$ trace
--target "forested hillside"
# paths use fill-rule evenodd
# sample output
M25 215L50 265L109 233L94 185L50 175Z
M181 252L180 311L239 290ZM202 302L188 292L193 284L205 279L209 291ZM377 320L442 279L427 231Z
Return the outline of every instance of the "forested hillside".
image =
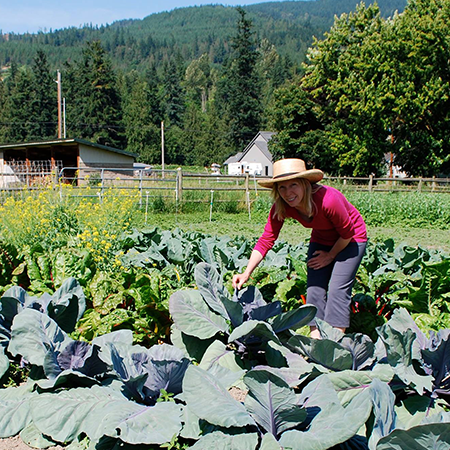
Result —
M9 34L0 37L0 62L2 66L8 65L13 61L19 65L26 64L31 65L37 49L44 50L47 54L49 64L54 69L66 61L79 58L86 41L99 40L111 58L114 66L126 70L133 69L144 70L148 67L174 57L181 58L185 64L206 53L214 64L222 64L230 51L230 40L234 33L238 15L235 8L216 5L196 7L180 8L173 11L150 15L142 20L125 20L116 22L108 26L75 28L55 30L44 33L19 35ZM249 19L253 22L257 39L266 39L275 46L280 55L286 56L294 63L302 62L313 36L320 37L330 28L336 15L353 11L360 1L354 0L318 0L314 1L291 1L262 3L244 7ZM378 4L383 18L391 15L397 10L402 12L407 0L378 0Z
M450 56L450 0L379 0L378 4L356 4L355 0L318 0L306 2L272 2L241 8L210 6L185 8L150 16L142 20L122 21L100 28L74 28L33 35L4 35L0 44L0 60L3 72L0 82L0 143L7 143L57 138L56 69L61 70L62 94L66 102L67 137L76 137L138 153L141 162L160 164L162 121L165 129L165 155L167 164L210 165L243 150L259 130L277 131L270 147L274 157L298 156L332 174L363 176L386 173L385 154L393 153L396 164L409 174L426 176L450 174L450 82L448 68Z

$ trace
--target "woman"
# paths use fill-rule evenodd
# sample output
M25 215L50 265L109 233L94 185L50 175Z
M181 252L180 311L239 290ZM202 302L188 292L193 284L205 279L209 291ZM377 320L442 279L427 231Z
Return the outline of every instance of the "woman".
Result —
M271 188L274 200L264 232L253 249L247 268L244 272L233 276L233 287L240 289L274 244L286 218L293 218L312 231L307 260L307 303L315 305L317 309L316 317L324 320L344 333L350 322L351 293L357 271L365 250L367 239L366 227L363 218L355 207L337 190L329 186L316 184L323 178L323 172L317 169L306 170L304 160L292 158L274 162L272 179L258 182L261 186ZM315 323L311 323L311 334L312 338L321 338Z

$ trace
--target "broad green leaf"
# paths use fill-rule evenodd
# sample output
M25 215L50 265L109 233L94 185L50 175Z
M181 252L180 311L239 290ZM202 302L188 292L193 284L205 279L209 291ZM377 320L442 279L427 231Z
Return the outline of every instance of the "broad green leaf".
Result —
M380 368L376 371L359 371L347 370L336 372L332 372L328 374L328 378L332 383L337 393L341 403L344 407L350 400L364 390L368 388L375 379L378 379L386 383L390 382L394 375L392 371L388 369L382 372Z
M0 346L0 379L6 373L9 367L9 359L5 354L5 350L3 346Z
M183 416L182 420L183 424L183 427L179 435L187 439L192 439L196 440L201 436L202 432L200 424L200 418L195 414L191 410L187 404L183 409Z
M261 443L260 450L282 450L282 448L278 442L275 438L271 433L266 433L262 438Z
M218 365L225 368L235 372L241 372L243 368L239 366L237 362L235 353L231 350L227 350L226 345L220 341L216 340L210 345L204 354L202 359L199 365L199 367L207 371L211 369L213 366Z
M228 338L228 342L230 343L236 340L241 339L248 336L249 338L256 337L260 338L263 340L272 340L278 343L280 343L278 336L274 332L271 326L267 323L262 321L252 320L247 320L240 326L235 328Z
M61 329L68 333L72 332L75 328L76 323L84 314L86 306L85 296L82 288L75 278L68 278L62 285L53 295L47 308L49 316L57 322Z
M212 424L225 427L241 427L247 425L254 425L255 423L242 404L235 400L217 378L205 371L195 366L189 366L186 372L183 382L183 396L190 408L199 418L203 419Z
M306 408L311 407L318 407L323 410L327 409L328 405L336 403L336 404L340 404L337 394L332 383L327 374L323 374L316 378L311 382L305 386L298 399L298 404Z
M172 343L180 349L183 350L188 357L193 360L199 362L202 358L206 350L215 340L214 338L205 339L205 340L186 334L182 332L172 323L171 329L171 333L170 338Z
M248 386L249 392L245 399L245 405L248 411L259 425L266 431L276 437L286 430L295 427L305 420L307 416L306 410L297 405L297 399L295 394L284 380L274 374L264 370L251 370L244 376L244 383Z
M181 409L174 402L159 403L151 407L139 404L128 400L119 392L113 389L96 386L89 389L83 388L77 388L57 393L39 395L30 403L33 421L38 429L44 434L59 442L67 442L76 439L80 434L84 433L92 440L96 441L104 435L112 437L118 437L118 433L123 441L133 444L161 444L170 440L174 434L178 434L181 429Z
M199 291L193 290L176 291L170 298L169 302L170 312L177 328L186 334L197 337L201 339L208 339L220 332L226 333L229 328L224 318L213 312L204 301Z
M228 292L224 286L221 277L216 269L208 263L199 263L195 268L195 279L198 289L205 301L212 310L221 315L224 319L228 320L230 318L223 302L225 300L231 300Z
M63 348L72 341L65 332L60 329L56 322L46 315L32 309L25 309L15 317L12 327L12 337L8 349L11 354L23 356L29 363L39 366L43 366L47 353L56 349Z
M409 328L403 332L398 331L390 327L389 322L378 329L380 337L386 346L388 363L393 367L397 376L406 384L414 388L420 395L427 391L432 392L433 377L429 375L422 375L416 372L413 362L413 344L416 338L416 334Z
M32 422L28 426L23 429L20 433L20 437L24 443L33 448L46 448L57 445L56 443L48 439L44 436L42 434L36 427Z
M227 434L220 431L215 431L201 437L190 449L195 450L212 450L210 449L219 450L255 450L258 442L258 437L257 433Z
M372 397L374 421L374 425L369 440L369 448L375 449L378 441L396 428L397 419L395 411L395 407L396 397L387 383L383 383L379 380L375 378L370 387Z
M308 324L315 316L317 311L316 307L312 305L303 305L298 308L292 310L281 314L277 316L273 319L269 319L269 323L271 324L273 329L275 333L279 333L286 330L299 328L303 326Z
M4 389L0 389L0 437L4 438L16 435L23 429L30 424L31 420L29 401L33 397L39 395L35 392L33 392L33 383L28 383L21 386Z
M344 442L356 435L359 429L364 425L370 414L372 409L371 394L366 390L353 399L345 409L338 403L330 403L314 417L308 430L304 432L293 430L287 431L281 436L280 441L281 446L290 448L293 450L326 450L334 446Z
M444 408L428 396L413 395L415 396L409 396L400 402L396 407L396 414L401 428L407 429L421 424L423 420L432 415L444 412Z
M288 343L290 347L311 359L311 361L322 365L327 368L333 370L344 370L351 369L353 365L353 359L351 353L336 342L326 339L313 339L305 336L297 335L289 339Z
M174 435L178 435L181 429L182 408L174 402L160 402L151 407L145 407L141 406L139 411L121 420L117 427L119 434L121 440L134 445L139 444L162 444L171 440Z
M448 450L450 447L450 423L435 423L433 424L421 425L405 430L398 429L380 440L377 445L376 450Z

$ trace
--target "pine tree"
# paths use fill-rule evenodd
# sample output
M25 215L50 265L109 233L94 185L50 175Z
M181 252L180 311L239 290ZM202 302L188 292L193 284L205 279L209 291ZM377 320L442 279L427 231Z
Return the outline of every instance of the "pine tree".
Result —
M164 117L169 121L171 126L181 126L182 124L185 107L184 100L184 91L181 82L181 75L179 66L172 60L165 63L163 73L164 78L163 81L163 87Z
M89 42L83 52L83 57L81 61L73 65L67 65L66 77L68 81L68 114L71 133L78 137L85 138L97 143L118 148L124 148L126 142L123 130L121 101L116 82L116 75L112 68L111 63L99 41Z
M32 68L33 72L32 93L30 93L31 101L31 117L33 122L30 127L28 139L51 139L57 136L56 130L57 114L57 88L51 75L46 55L43 51L38 50Z
M127 140L127 150L138 154L140 161L153 164L159 162L160 154L160 132L159 128L156 124L158 119L154 117L152 104L155 100L152 94L151 89L146 81L138 76L131 84L131 89L124 103L124 122ZM127 84L130 84L129 77L127 77Z
M233 40L234 58L228 66L224 77L221 83L222 101L226 103L230 129L230 140L235 150L242 150L259 130L262 122L262 103L261 82L257 68L258 54L252 28L252 22L246 18L246 12L241 8L236 8L240 16L237 26L237 33Z
M32 112L30 97L30 93L32 93L33 79L32 73L26 66L16 73L8 85L8 94L5 100L3 113L4 123L3 141L9 143L15 143L28 141L29 136L32 135L31 131L33 123Z

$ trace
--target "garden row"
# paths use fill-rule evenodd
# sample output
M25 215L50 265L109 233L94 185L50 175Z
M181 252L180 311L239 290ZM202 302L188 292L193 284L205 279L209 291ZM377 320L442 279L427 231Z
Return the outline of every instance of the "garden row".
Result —
M390 319L378 328L376 342L361 333L342 334L318 319L321 341L294 332L308 323L315 315L315 306L305 304L284 312L282 302L273 299L266 301L258 289L252 286L230 295L215 264L201 262L194 267L194 288L178 290L170 296L169 308L173 323L170 344L153 345L149 348L134 344L132 330L117 330L94 338L90 343L72 338L76 319L83 317L86 301L82 287L71 277L52 295L33 297L20 287L12 287L1 297L0 374L7 374L11 363L20 362L28 371L27 383L0 389L0 437L18 435L29 445L42 449L61 442L71 450L117 449L142 450L169 448L256 450L338 450L353 449L369 450L447 448L450 444L450 366L450 329L424 334L404 308L395 309Z
M69 205L51 201L51 195L3 206L2 237L0 241L0 379L1 438L20 434L25 442L41 449L60 442L72 450L188 448L279 449L419 449L431 447L436 440L449 447L450 351L450 255L443 251L395 244L391 239L383 243L370 242L355 283L350 330L343 336L320 322L321 341L309 339L306 325L315 314L314 307L303 304L306 291L306 242L296 246L279 241L257 269L247 289L234 293L230 277L246 267L255 239L212 236L196 232L134 227L136 199L105 196L100 204L85 200Z
M0 248L0 283L4 290L13 285L23 286L31 294L53 293L69 277L75 278L83 288L87 301L87 309L77 325L78 337L90 341L95 337L120 328L133 329L135 341L146 345L168 340L171 322L168 307L169 298L177 290L194 286L193 270L201 262L209 263L220 272L228 290L232 291L231 282L232 273L243 271L255 242L241 237L231 238L184 232L178 229L173 231L149 228L124 232L115 239L114 264L107 271L103 266L103 260L97 261L89 248L65 246L49 249L37 244L19 249L4 242ZM383 323L396 308L405 307L424 330L450 328L450 257L446 252L402 245L396 246L391 239L383 243L369 243L357 276L354 291L353 311L350 330L375 336L375 328ZM285 311L295 308L302 302L306 293L306 260L307 244L292 245L279 241L253 274L250 284L256 286L268 301L280 300Z

